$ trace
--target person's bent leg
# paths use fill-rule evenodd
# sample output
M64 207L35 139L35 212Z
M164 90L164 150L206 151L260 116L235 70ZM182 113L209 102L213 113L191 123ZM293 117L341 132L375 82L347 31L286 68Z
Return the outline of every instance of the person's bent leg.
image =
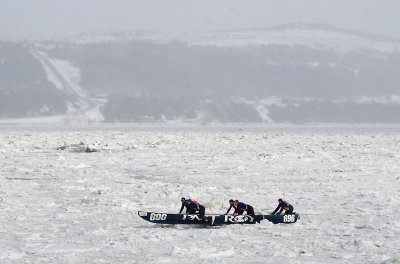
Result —
M254 216L255 215L254 210L255 209L251 206L248 206L247 213L247 215Z
M286 209L285 214L292 214L293 212L293 208L289 208L289 210L287 210Z
M204 206L200 206L200 208L199 213L201 217L202 215L202 218L205 214L205 207Z

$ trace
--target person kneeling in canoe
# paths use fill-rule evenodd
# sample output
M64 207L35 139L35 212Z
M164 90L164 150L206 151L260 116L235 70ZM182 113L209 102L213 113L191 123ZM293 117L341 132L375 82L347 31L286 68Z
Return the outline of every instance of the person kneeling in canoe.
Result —
M182 201L182 205L181 209L179 213L181 213L183 209L183 207L186 207L186 214L199 214L202 219L205 219L205 207L197 202L198 201L192 201L191 199L187 199L183 198L180 200ZM186 199L183 201L181 200Z
M248 216L249 215L254 216L254 208L250 205L240 202L237 200L235 200L234 203L235 211L233 215L233 216L240 215L241 215L246 211Z
M280 209L280 211L276 214L279 215L284 210L285 210L285 214L292 214L294 209L293 206L288 203L289 202L284 201L280 198L281 199L278 199L279 204L276 209L272 212L272 216L273 215Z

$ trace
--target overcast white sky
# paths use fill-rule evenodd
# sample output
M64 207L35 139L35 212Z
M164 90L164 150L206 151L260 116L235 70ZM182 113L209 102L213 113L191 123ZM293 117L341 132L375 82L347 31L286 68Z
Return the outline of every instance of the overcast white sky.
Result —
M86 32L97 32L123 30L147 30L165 32L196 31L269 27L280 24L293 23L321 23L339 27L383 35L400 39L400 0L252 0L140 0L0 0L0 38L12 38L45 37L73 35Z

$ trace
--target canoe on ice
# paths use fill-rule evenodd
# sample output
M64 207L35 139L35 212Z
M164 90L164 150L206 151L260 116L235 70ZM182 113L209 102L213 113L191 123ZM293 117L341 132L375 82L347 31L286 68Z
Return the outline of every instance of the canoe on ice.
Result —
M252 216L248 215L239 215L235 216L231 215L205 215L203 220L200 215L196 214L176 214L160 213L139 211L138 215L145 220L153 223L164 224L187 224L210 225L217 225L240 224L252 224L259 223L263 220L267 220L275 224L281 223L288 224L295 223L300 217L298 213L283 215L256 215Z

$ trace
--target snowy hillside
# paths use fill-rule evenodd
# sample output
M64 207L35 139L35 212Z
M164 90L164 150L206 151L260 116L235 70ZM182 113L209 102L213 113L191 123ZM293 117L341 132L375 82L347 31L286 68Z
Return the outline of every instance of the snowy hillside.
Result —
M46 53L38 50L32 46L25 43L0 42L0 117L5 123L12 122L79 123L97 122L102 121L102 117L99 107L104 101L99 99L91 98L83 91L79 85L81 76L79 68L73 66L70 62L66 61L49 58Z
M400 40L392 39L376 35L316 24L289 24L262 29L222 31L212 32L182 33L162 33L141 31L137 32L125 32L105 34L87 34L74 37L68 40L73 43L80 44L115 42L128 42L138 40L142 40L160 43L168 43L174 41L180 41L192 45L214 45L220 47L236 46L275 45L283 45L294 46L299 45L312 48L321 49L329 49L342 52L361 51L359 50L370 51L391 52L400 51Z
M89 34L65 39L32 41L27 44L0 42L3 52L0 56L0 67L10 74L1 75L0 100L0 122L20 122L14 118L41 117L41 121L55 120L59 123L136 122L175 123L230 123L234 122L291 123L327 122L346 123L400 123L400 76L397 71L400 66L400 43L395 40L368 34L318 25L291 25L259 30L177 34L160 34L148 32L128 32L104 34ZM28 103L19 108L15 102L22 96ZM24 52L6 52L10 45L14 45ZM49 96L34 96L43 92ZM27 69L19 72L19 68Z

